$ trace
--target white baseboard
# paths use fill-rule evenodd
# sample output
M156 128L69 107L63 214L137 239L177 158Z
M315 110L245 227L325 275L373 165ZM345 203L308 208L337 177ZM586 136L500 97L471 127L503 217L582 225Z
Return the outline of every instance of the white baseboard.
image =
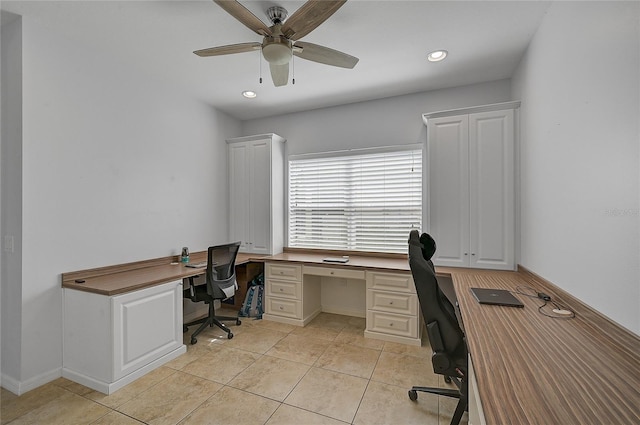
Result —
M62 368L57 368L55 369L41 374L24 381L19 381L4 374L1 377L1 386L7 390L19 396L33 389L55 380L62 376Z
M169 353L114 382L107 382L98 380L89 376L69 369L63 368L62 372L62 376L73 381L99 392L109 395L121 388L182 354L186 353L186 346L182 345Z

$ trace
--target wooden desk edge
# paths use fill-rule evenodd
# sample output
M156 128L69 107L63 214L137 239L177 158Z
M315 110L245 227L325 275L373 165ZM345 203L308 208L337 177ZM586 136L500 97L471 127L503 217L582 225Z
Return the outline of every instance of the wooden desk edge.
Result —
M71 272L61 274L61 287L109 296L117 295L200 274L204 272L205 268L191 268L179 262L178 255L159 258ZM236 266L252 262L264 262L265 255L239 253L236 262ZM206 261L206 250L190 254L191 264ZM77 283L76 280L83 280L83 283Z

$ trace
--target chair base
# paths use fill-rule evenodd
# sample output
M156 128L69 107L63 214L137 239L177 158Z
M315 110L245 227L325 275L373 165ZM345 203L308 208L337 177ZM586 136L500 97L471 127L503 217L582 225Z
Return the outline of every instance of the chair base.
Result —
M408 391L408 395L411 401L417 401L417 392L424 392L444 396L455 398L459 399L459 400L451 420L450 425L458 425L464 412L468 410L468 399L465 391L440 388L429 387L413 386L411 390ZM460 385L462 388L466 387L466 382L463 380L462 382L455 380L456 385Z
M232 331L225 324L221 322L222 320L229 321L234 320L238 326L242 323L238 317L219 316L215 316L215 311L212 303L209 303L209 314L205 317L188 323L183 325L183 332L187 332L189 327L199 323L200 325L192 335L190 341L191 345L197 344L197 335L207 327L212 327L215 325L227 333L227 338L232 340L233 336Z

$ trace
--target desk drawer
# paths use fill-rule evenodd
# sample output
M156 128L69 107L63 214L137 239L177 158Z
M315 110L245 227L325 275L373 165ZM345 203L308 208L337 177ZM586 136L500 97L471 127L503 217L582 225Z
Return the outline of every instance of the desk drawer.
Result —
M395 293L383 291L377 291L369 289L367 292L367 308L372 310L417 316L419 303L416 294L400 293Z
M328 267L305 266L303 268L303 274L308 275L312 275L334 277L352 279L356 279L365 280L365 272L362 270L355 270L346 268L334 267L336 268Z
M409 316L383 312L368 310L366 322L367 326L367 331L383 333L391 335L408 337L411 338L418 338L418 319L414 316Z
M301 283L298 282L270 279L266 281L266 291L267 295L276 297L285 298L289 298L299 300L301 299L300 294L301 287Z
M301 281L302 277L302 268L300 265L296 265L288 263L266 263L266 271L265 275L268 280L274 278L281 280L288 280Z
M298 319L302 319L302 306L301 301L284 299L266 296L266 313L277 316L293 318Z
M411 274L396 274L380 272L367 272L367 289L385 290L388 291L410 293L415 293L415 288Z

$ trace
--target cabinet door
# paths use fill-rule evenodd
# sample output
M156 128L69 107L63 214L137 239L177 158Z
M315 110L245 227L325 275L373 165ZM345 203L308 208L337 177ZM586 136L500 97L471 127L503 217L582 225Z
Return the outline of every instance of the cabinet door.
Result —
M251 142L250 162L250 169L248 170L250 177L250 186L246 194L249 198L250 207L248 213L249 218L248 223L250 237L248 238L250 252L261 254L271 254L271 151L271 143L268 139Z
M112 297L111 302L113 326L113 382L167 354L182 345L182 281L180 280Z
M437 247L435 255L433 259L435 264L443 266L463 267L469 265L469 198L468 115L463 115L430 119L428 123L428 157L429 169L428 173L429 203L428 231L436 241Z
M514 172L514 146L513 109L478 113L469 115L469 139L470 229L469 249L470 253L470 266L476 268L501 269L510 270L514 269L514 248L515 222L514 199L515 195Z
M249 152L250 148L247 143L236 143L228 145L228 155L229 179L230 191L229 195L230 241L241 241L240 251L247 251L249 247L249 227L247 224L249 220L249 190L250 186L249 181Z

